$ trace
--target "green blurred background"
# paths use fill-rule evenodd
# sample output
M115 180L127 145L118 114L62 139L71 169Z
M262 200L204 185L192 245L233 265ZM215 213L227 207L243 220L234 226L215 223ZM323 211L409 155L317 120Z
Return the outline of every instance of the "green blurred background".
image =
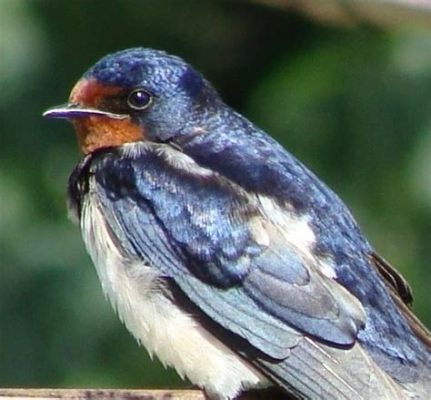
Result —
M416 312L427 325L431 326L429 294L431 278L431 32L408 29L384 31L375 27L362 26L351 29L324 26L297 15L250 2L189 0L69 1L38 1L0 0L0 382L0 386L121 387L150 387L177 386L181 382L172 371L165 372L157 362L152 362L123 327L103 297L94 269L84 250L78 229L66 219L65 190L68 174L80 158L71 126L61 121L44 121L40 114L48 107L65 101L73 84L88 67L106 53L133 46L143 46L164 49L185 58L199 69L213 82L227 102L280 140L292 152L309 166L344 199L379 252L402 271L414 287Z

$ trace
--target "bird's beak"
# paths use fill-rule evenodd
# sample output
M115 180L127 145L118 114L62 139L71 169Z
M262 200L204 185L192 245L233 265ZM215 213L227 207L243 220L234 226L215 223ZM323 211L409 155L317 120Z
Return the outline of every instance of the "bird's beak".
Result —
M44 112L42 116L50 118L69 119L75 119L84 117L95 116L104 116L109 118L118 119L127 119L129 115L121 114L117 114L93 108L84 107L78 104L74 103L67 103L62 105L51 108Z

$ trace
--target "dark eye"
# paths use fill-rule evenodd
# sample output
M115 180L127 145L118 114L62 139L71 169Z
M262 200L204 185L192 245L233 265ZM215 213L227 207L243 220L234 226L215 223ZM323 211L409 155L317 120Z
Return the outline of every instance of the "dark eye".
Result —
M135 89L128 95L127 102L130 108L134 110L143 110L150 106L152 102L152 97L150 93L143 89Z

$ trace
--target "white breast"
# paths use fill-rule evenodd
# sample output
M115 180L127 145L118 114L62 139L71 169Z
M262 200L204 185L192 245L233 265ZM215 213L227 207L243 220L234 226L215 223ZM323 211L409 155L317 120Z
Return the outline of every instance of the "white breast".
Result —
M142 262L133 262L125 258L116 247L107 228L104 216L98 206L96 194L91 190L84 203L81 219L81 228L84 241L95 266L104 291L128 329L139 342L143 344L151 355L155 354L165 366L173 366L181 377L188 377L192 383L204 388L210 394L216 395L219 399L232 399L245 388L268 386L268 382L261 374L236 355L222 343L197 323L195 319L178 307L159 290L161 284L158 278L157 269Z

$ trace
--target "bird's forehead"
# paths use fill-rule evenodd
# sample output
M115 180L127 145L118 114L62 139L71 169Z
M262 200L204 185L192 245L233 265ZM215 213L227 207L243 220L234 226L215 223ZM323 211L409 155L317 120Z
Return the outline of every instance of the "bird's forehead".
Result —
M69 99L71 103L76 103L88 106L97 107L100 103L102 99L111 96L121 93L124 89L119 86L106 84L98 81L94 78L88 78L84 77L78 81L72 90Z

